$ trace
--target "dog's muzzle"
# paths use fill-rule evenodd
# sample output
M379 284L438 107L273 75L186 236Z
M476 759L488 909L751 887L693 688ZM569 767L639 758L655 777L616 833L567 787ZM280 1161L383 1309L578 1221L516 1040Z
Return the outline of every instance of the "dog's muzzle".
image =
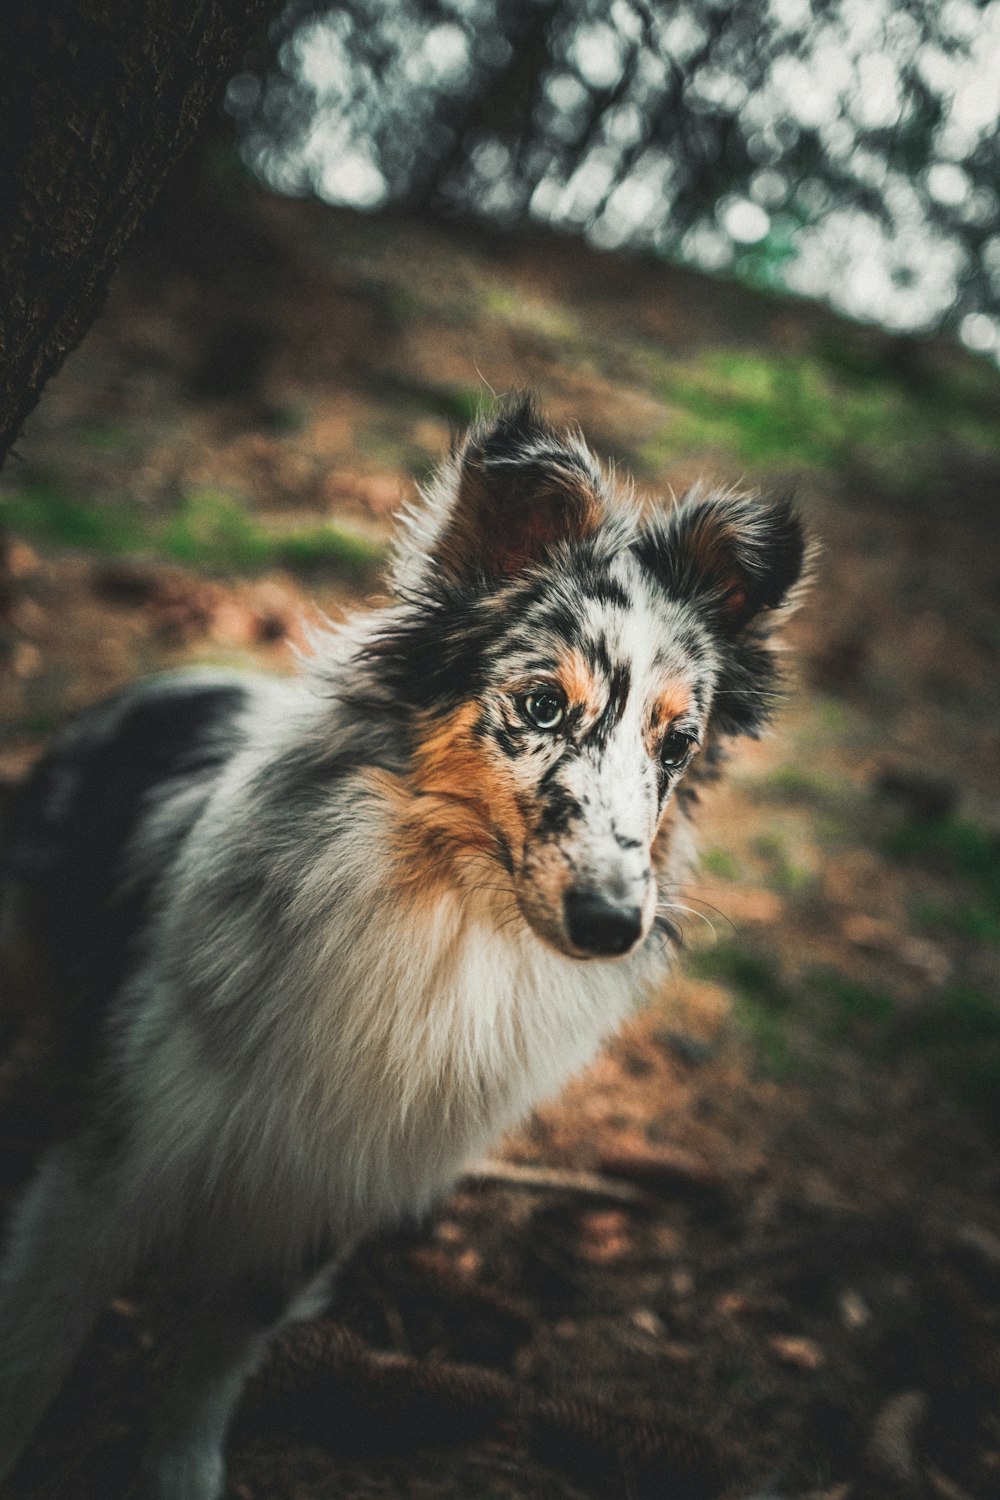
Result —
M638 906L620 904L610 901L598 892L587 888L571 888L564 896L564 912L566 929L573 946L583 952L596 956L621 956L633 947L642 932L642 912Z

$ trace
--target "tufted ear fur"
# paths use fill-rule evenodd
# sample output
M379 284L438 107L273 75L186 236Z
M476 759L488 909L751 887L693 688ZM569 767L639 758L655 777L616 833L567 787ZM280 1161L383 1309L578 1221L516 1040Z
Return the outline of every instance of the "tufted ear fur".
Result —
M396 562L395 579L398 588L412 587L428 565L435 576L452 585L511 577L541 559L559 543L590 536L600 527L606 516L605 480L597 463L582 441L571 435L558 434L541 419L529 395L511 398L498 412L476 423L457 446L426 491L424 507L413 512Z
M720 648L720 671L713 720L722 733L757 734L779 698L779 675L769 638L771 623L766 613L793 604L810 552L802 523L787 497L773 501L731 492L706 493L697 487L671 512L655 520L635 543L637 554L671 596L691 603L712 631Z
M776 609L788 600L789 594L802 575L806 556L806 542L802 523L787 498L770 501L736 493L704 494L697 488L649 532L644 558L672 595L695 598L709 611L722 634L735 635L765 609Z

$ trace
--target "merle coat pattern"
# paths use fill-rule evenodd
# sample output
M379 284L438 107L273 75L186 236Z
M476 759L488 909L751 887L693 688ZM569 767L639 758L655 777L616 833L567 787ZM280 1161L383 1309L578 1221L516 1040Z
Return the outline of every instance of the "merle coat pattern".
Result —
M75 1127L47 1157L14 1214L0 1275L0 1476L10 1470L105 1302L138 1266L164 1260L189 1284L192 1314L186 1349L151 1432L143 1493L158 1500L210 1500L222 1489L224 1435L244 1381L277 1328L320 1307L330 1267L361 1235L431 1208L469 1161L584 1064L645 988L663 978L673 947L676 884L691 866L694 790L726 737L759 732L779 687L770 631L803 572L803 531L789 504L706 490L648 516L574 435L555 433L523 398L478 424L455 449L403 531L387 603L323 637L298 681L191 672L137 687L84 715L60 737L21 793L6 843L8 912L33 931L62 1009L66 1059L79 1073Z

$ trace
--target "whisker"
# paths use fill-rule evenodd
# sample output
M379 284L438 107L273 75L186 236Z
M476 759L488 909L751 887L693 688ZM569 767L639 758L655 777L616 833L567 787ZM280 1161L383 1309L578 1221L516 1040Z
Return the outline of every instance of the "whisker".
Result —
M707 907L728 924L735 934L738 930L735 924L732 920L724 911L702 897L694 895L690 892L681 891L686 900L696 902Z
M700 918L709 928L717 942L718 935L715 927L711 920L703 913L681 903L666 903L659 906L657 910L682 912Z

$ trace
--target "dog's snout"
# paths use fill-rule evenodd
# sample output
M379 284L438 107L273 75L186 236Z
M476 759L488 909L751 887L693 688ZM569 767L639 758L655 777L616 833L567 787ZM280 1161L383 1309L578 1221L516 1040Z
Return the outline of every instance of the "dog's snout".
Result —
M595 955L611 956L625 954L634 944L642 932L642 912L638 906L621 904L610 901L596 891L585 888L571 888L564 897L564 909L567 932L574 946L581 951Z

